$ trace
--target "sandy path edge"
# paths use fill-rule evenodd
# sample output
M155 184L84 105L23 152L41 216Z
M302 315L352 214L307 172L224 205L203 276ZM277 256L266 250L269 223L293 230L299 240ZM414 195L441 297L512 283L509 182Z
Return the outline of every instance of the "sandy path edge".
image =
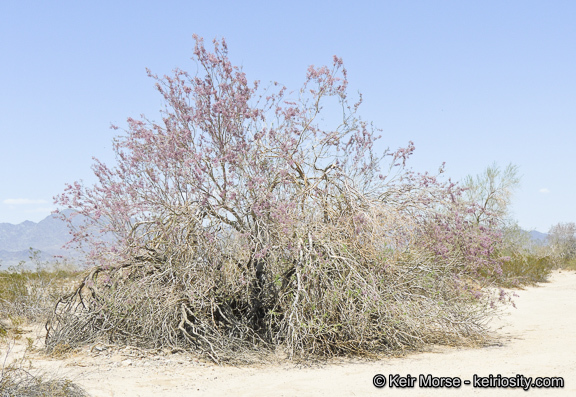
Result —
M60 360L33 359L37 368L49 368L73 379L83 386L93 397L108 396L212 396L216 395L257 396L387 396L471 395L492 396L522 395L539 396L576 396L576 272L556 271L551 276L549 282L517 292L516 309L510 307L506 310L510 315L494 321L492 325L502 338L502 344L481 348L440 348L431 353L414 354L407 357L384 359L376 361L325 365L314 368L296 368L290 364L240 368L222 367L190 360L183 356L158 357L153 360L128 359L124 356L96 357L76 357ZM383 374L388 378L389 374L411 375L417 377L421 374L455 377L472 381L474 374L481 376L498 375L513 377L519 374L528 377L563 377L565 385L562 389L530 389L527 393L521 389L499 388L485 389L464 385L456 389L419 388L417 381L413 388L390 388L388 383L382 390L373 386L372 379L375 374Z

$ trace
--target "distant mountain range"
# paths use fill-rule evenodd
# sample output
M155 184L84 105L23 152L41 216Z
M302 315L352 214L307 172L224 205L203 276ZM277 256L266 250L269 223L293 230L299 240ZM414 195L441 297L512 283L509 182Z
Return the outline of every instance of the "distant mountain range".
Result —
M546 233L542 233L534 230L532 231L529 232L529 233L533 240L540 242L545 242L547 239L548 235Z
M0 223L0 269L4 270L9 266L16 265L21 261L29 262L30 248L41 251L40 258L43 261L53 261L55 255L60 255L76 261L80 256L76 252L63 249L63 245L68 242L71 238L67 224L55 215L50 215L38 223L26 221L16 225L8 223Z

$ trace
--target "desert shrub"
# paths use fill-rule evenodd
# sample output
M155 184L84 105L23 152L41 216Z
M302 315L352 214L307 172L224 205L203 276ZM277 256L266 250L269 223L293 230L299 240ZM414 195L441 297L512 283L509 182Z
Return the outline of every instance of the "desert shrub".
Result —
M510 222L509 209L514 192L518 187L520 183L520 178L518 175L519 167L511 163L503 170L498 164L494 163L487 167L483 172L475 176L469 175L464 179L463 185L465 189L463 196L466 201L470 203L468 215L475 223L480 225L497 226L501 228L507 228Z
M114 142L118 165L113 169L97 161L93 169L99 181L93 188L71 183L56 200L61 207L73 209L89 221L74 228L73 215L66 217L74 231L73 243L85 248L94 266L74 292L61 298L48 325L47 350L104 340L151 347L168 346L200 351L218 362L260 350L285 349L291 357L361 354L414 348L436 340L451 343L483 337L482 323L489 311L482 288L501 272L494 248L500 236L489 227L468 219L473 209L459 198L463 189L438 175L416 174L405 166L415 146L375 153L376 130L357 116L359 103L348 104L346 72L337 56L332 67L309 68L304 86L296 95L275 84L262 93L257 82L250 86L244 74L228 60L225 42L215 42L215 53L209 53L198 38L194 52L204 76L191 76L180 70L161 79L150 73L167 103L160 122L128 119L128 130ZM335 105L343 117L333 125L320 116L325 106ZM98 232L115 239L97 240Z
M79 271L69 264L56 262L50 263L38 261L38 252L31 251L31 258L36 265L36 270L25 269L22 263L18 266L10 268L6 271L0 272L0 319L15 319L20 318L26 321L37 321L44 322L52 310L58 298L70 288L70 283L79 275Z
M571 260L563 262L561 268L568 270L576 270L576 259L571 259Z
M206 247L198 257L192 246L180 247L182 251L163 258L148 254L107 269L102 266L95 267L76 292L62 299L47 338L48 349L64 345L75 346L101 339L111 343L132 344L147 347L171 346L188 350L198 348L216 361L242 358L258 347L268 351L278 346L284 347L291 356L326 356L346 354L368 354L418 348L427 343L457 343L482 338L482 322L488 312L486 307L478 304L462 270L466 263L454 257L441 260L431 253L417 247L395 251L381 247L385 233L397 232L394 220L388 217L386 225L381 218L364 233L338 227L306 233L292 257L289 251L272 251L260 262L243 264L231 258L241 256L233 252L225 253L220 246ZM377 230L385 224L387 230Z
M545 256L533 255L529 253L517 253L507 257L503 262L502 267L503 276L499 284L506 287L518 287L524 285L530 285L546 281L551 272L555 266L554 260L549 256Z
M26 364L26 360L25 356L6 365L10 350L8 346L0 373L0 397L43 397L47 396L54 397L85 397L90 396L81 387L69 379L53 376L37 371L31 370Z
M557 267L564 268L568 268L573 267L576 260L576 225L573 221L568 223L559 223L551 227L548 233L548 242L551 252L557 263Z
M493 266L488 266L481 270L483 275L500 287L520 287L527 284L532 284L545 281L554 267L555 259L554 253L547 247L532 240L529 232L522 230L510 216L509 209L513 195L519 184L518 167L512 164L503 169L495 163L488 167L479 175L466 177L463 185L466 189L462 197L468 204L469 209L466 218L491 234L491 238L470 238L477 243L467 245L473 249L470 253L474 256L480 251L488 249L492 251L490 257L493 262ZM487 273L485 269L492 271L491 275Z
M0 397L42 397L46 396L57 397L83 397L88 395L79 385L67 379L55 379L45 375L37 374L33 374L21 368L16 368L9 366L3 369L0 379Z
M501 228L503 237L502 242L498 248L498 252L502 258L502 276L498 281L499 285L506 287L520 287L546 281L551 272L556 266L556 261L552 251L547 245L533 240L529 232L523 230L515 223L509 223Z

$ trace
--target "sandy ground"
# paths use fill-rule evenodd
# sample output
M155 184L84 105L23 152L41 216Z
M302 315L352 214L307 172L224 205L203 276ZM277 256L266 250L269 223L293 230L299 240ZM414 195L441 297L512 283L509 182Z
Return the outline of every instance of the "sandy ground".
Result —
M455 348L437 347L431 352L410 355L402 358L387 358L376 361L344 361L299 368L293 364L241 367L221 367L182 355L169 353L147 356L134 349L113 350L101 345L89 352L58 360L49 359L36 352L30 355L34 367L47 370L75 381L81 385L93 396L214 396L223 395L246 396L406 396L453 395L506 396L510 395L551 396L576 396L576 272L554 272L549 283L517 291L516 308L506 308L507 315L493 321L492 326L499 338L499 342L484 348ZM482 388L464 384L458 388L427 388L418 386L419 374L440 377L456 377L473 382L474 374L483 377L500 375L504 377L563 377L564 388L530 388L527 393L521 388ZM409 374L417 379L411 388L390 387L390 377L397 374L404 377ZM373 376L383 374L388 381L382 389L373 386Z

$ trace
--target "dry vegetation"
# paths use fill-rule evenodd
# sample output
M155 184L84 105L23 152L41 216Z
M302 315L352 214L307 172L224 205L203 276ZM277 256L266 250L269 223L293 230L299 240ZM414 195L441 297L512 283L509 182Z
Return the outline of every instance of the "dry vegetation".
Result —
M82 388L73 382L67 379L55 378L40 372L26 369L25 363L17 362L2 366L0 378L0 397L7 397L84 397L88 395Z
M80 274L72 265L57 263L52 266L45 263L33 270L24 269L22 265L0 273L0 318L4 319L9 318L40 322L44 322L52 311L52 304L64 293L74 285L74 281Z
M0 397L68 396L79 397L88 396L80 387L70 380L51 376L45 373L31 369L30 363L25 356L18 359L13 359L10 351L15 342L23 339L25 326L31 323L44 323L52 313L55 303L60 296L70 291L80 277L80 273L72 265L65 263L57 263L50 264L38 261L38 253L31 251L30 258L36 266L35 271L24 268L23 263L6 271L0 272L0 334L1 356L2 362L0 380ZM28 351L34 342L31 338L27 338Z
M63 345L75 346L100 340L110 343L131 344L152 348L168 346L185 350L198 349L217 361L246 359L250 352L260 349L265 352L280 346L292 357L326 356L348 354L371 354L417 348L427 343L456 343L482 337L482 323L488 311L487 306L477 302L454 277L463 264L457 260L439 261L430 252L413 250L385 256L380 248L382 233L374 230L362 236L352 237L338 224L339 231L324 235L315 234L316 240L302 238L298 257L290 257L288 252L270 253L265 260L244 263L232 260L243 254L218 246L204 246L200 257L191 245L169 255L144 255L110 269L94 268L75 292L61 299L49 324L47 349L56 349ZM209 261L219 264L210 266Z
M114 141L118 164L112 169L97 160L94 169L98 182L93 188L71 183L57 199L61 207L75 210L89 221L72 228L75 244L86 247L95 265L73 292L60 298L47 325L46 347L50 353L99 341L153 348L166 347L202 353L216 362L252 360L258 355L281 351L293 359L342 355L367 355L416 349L428 343L454 344L481 340L485 334L484 324L495 304L509 298L499 286L541 280L549 267L546 260L511 247L503 240L501 227L517 180L515 167L489 167L482 177L467 179L465 189L436 175L415 173L405 166L415 146L376 153L377 130L356 115L361 101L351 105L347 98L347 74L340 59L335 56L332 67L309 68L304 86L295 94L276 84L262 92L257 81L252 87L243 72L229 62L225 41L214 41L215 53L209 53L199 38L194 52L199 70L207 74L192 76L180 69L162 79L150 73L166 103L161 122L128 119L128 131ZM342 119L322 120L323 108L334 105ZM97 240L97 233L114 236L114 240ZM72 215L64 216L73 226Z
M147 120L129 120L129 132L114 143L119 165L112 169L97 161L94 170L99 183L89 189L76 182L56 199L63 208L73 208L88 221L73 227L74 212L68 217L74 236L72 243L87 247L95 264L68 293L60 292L69 273L21 271L3 275L1 316L13 319L44 319L50 306L45 347L50 354L97 342L152 348L168 348L205 355L215 362L245 362L264 358L271 353L282 353L295 360L346 355L373 355L418 349L430 343L458 344L482 341L486 334L485 324L497 304L510 300L503 287L543 281L556 262L554 251L531 247L522 233L503 227L513 188L517 184L516 169L510 165L502 174L497 166L489 167L483 177L467 179L465 190L437 175L415 173L405 167L414 145L378 155L374 152L375 130L355 115L359 104L349 105L346 98L346 72L335 56L333 68L308 69L308 79L296 99L287 98L285 89L258 98L239 69L230 65L225 44L215 42L215 54L208 53L198 39L195 55L207 76L199 78L177 70L174 77L156 78L167 104L162 126ZM328 129L318 115L326 102L339 104L344 113L340 124ZM114 239L97 239L99 232Z

